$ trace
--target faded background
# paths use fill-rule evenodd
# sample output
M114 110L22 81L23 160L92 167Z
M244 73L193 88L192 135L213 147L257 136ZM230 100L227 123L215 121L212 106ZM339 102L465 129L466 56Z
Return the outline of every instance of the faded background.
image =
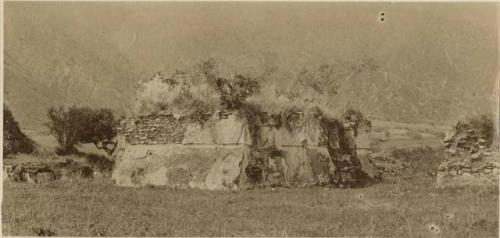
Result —
M471 114L494 111L498 50L496 4L462 3L445 4L425 3L215 3L168 3L164 2L146 3L57 3L41 2L37 3L5 2L4 98L23 128L42 129L47 107L63 104L103 106L126 112L133 103L137 82L151 77L154 71L168 71L189 66L213 57L234 72L253 73L272 70L273 83L280 86L304 68L332 62L357 62L370 59L380 67L377 73L353 78L332 100L342 105L352 105L374 118L395 121L449 123ZM379 20L384 12L384 22Z

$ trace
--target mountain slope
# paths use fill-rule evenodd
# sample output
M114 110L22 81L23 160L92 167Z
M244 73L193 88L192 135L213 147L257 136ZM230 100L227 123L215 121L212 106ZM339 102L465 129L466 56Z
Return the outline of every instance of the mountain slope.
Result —
M112 108L124 112L134 104L136 81L150 77L155 71L183 69L213 57L233 71L244 74L274 71L271 83L280 88L291 85L294 78L305 68L314 68L339 61L348 62L346 69L339 69L338 75L349 75L349 67L365 59L371 59L379 66L376 72L355 75L347 80L337 95L331 98L331 104L338 108L350 105L380 119L414 122L430 121L451 122L474 113L493 112L497 96L494 90L498 65L497 22L495 4L359 3L140 3L75 3L7 2L5 6L5 99L22 127L40 128L44 121L46 108L62 104ZM385 12L386 20L382 23L378 19L380 12Z
M46 109L51 106L68 105L73 105L97 107L107 107L120 111L124 111L133 98L136 79L133 64L118 51L105 42L95 38L85 29L69 30L73 27L67 18L53 18L51 14L23 14L24 8L17 8L6 12L5 21L4 76L5 88L5 99L22 126L26 128L41 128L45 119Z

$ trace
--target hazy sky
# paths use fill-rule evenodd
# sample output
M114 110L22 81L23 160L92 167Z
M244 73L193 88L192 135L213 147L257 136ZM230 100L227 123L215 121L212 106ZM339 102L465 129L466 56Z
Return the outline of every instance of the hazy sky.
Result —
M147 3L123 2L92 3L88 2L69 3L60 2L5 2L5 47L9 54L32 72L37 72L37 63L48 58L53 61L69 58L75 62L61 62L73 70L92 71L95 65L80 62L79 56L88 54L90 60L101 54L106 67L113 68L116 54L103 49L109 48L125 56L132 64L125 69L147 79L155 71L181 68L213 57L239 73L258 72L275 67L282 72L293 74L309 66L316 66L338 60L354 62L370 58L380 66L381 77L393 81L390 93L398 94L390 101L404 100L405 95L414 94L413 102L415 108L433 108L436 100L469 113L491 102L498 68L497 9L495 3L359 3L249 2L151 2ZM68 55L68 44L86 52L74 52ZM45 47L56 48L48 54L40 49ZM450 110L450 118L454 118L456 111ZM102 70L98 69L95 74L96 79ZM124 71L119 67L110 71ZM39 71L44 75L51 70ZM387 94L379 90L373 93ZM383 12L384 21L379 21ZM357 91L352 97L359 96Z
M448 58L451 64L463 64L462 54L476 60L492 62L491 58L496 58L496 9L495 4L473 4L461 3L447 4L425 3L259 3L236 2L232 3L174 3L157 2L145 3L32 3L26 9L30 14L63 19L68 31L77 31L84 27L91 33L116 46L129 57L143 63L149 69L154 70L165 65L175 65L212 56L221 58L237 65L252 67L261 67L265 64L278 64L287 67L319 61L342 58L353 59L370 57L389 63L396 61L409 66L422 58L435 58L424 54L441 54ZM22 6L22 3L6 3L6 12L13 6ZM384 13L384 22L380 21L380 13Z

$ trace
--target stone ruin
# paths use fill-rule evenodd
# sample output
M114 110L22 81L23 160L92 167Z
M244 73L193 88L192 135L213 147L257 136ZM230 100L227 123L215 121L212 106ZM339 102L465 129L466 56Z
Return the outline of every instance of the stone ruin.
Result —
M334 168L326 144L325 133L314 113L308 112L298 112L288 116L287 120L280 120L276 116L264 113L259 116L253 115L253 121L236 113L219 113L207 116L205 121L195 120L187 116L164 115L160 114L135 117L124 122L119 137L119 147L116 152L116 162L112 177L118 186L145 186L149 185L216 190L232 190L251 187L270 186L300 186L330 184Z
M443 163L439 166L437 177L437 182L438 186L484 185L498 185L500 154L496 149L489 146L486 138L475 130L471 128L457 126L445 137L444 141L446 152L446 158Z
M56 180L60 180L80 178L88 179L89 178L93 178L100 175L98 171L97 171L90 165L79 163L72 160L67 160L63 162L53 163L38 163L30 162L11 165L4 165L3 174L3 179L15 182L40 183L44 183Z

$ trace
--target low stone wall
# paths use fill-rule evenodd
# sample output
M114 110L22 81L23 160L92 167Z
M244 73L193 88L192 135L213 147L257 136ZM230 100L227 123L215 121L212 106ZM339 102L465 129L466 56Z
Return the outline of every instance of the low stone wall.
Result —
M44 183L56 180L87 179L103 176L103 174L89 164L81 163L70 160L66 160L68 161L56 163L23 163L12 165L4 165L3 176L4 181L36 183Z
M127 122L123 131L127 142L133 145L142 144L147 144L151 145L158 144L178 144L182 142L189 120L185 118L176 119L173 115L150 115L148 116L141 116L133 119Z
M451 157L441 164L438 171L437 180L438 186L453 186L476 185L498 185L500 153L496 152L482 152L480 157L475 159L460 157Z
M250 133L246 124L234 115L227 115L223 117L219 115L214 115L202 123L191 118L187 117L183 117L177 118L172 115L151 115L147 116L140 116L127 121L121 130L127 144L134 145L154 145L177 144L194 144L213 145L236 144L252 144Z

